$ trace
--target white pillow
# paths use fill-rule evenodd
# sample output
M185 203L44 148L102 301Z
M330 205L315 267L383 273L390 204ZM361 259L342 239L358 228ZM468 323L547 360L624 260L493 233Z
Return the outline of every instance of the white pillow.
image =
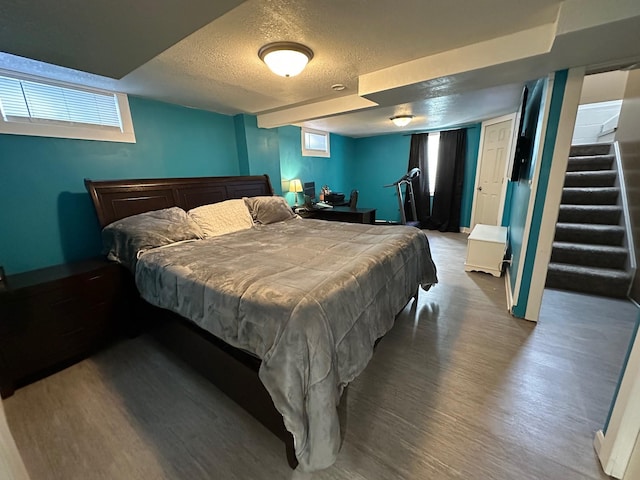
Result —
M195 208L189 211L188 214L193 221L200 227L204 234L205 238L212 237L250 228L253 226L253 219L247 207L242 199L232 199Z

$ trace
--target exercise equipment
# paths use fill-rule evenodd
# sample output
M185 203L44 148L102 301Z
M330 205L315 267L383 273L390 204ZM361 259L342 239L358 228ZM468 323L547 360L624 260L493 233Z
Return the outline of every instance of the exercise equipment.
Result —
M412 181L420 176L421 172L419 168L413 168L402 177L392 184L384 185L384 187L395 187L396 191L401 219L401 224L405 225L408 224L416 226L419 224L417 217ZM411 206L412 219L408 221L407 220L404 207L404 200L402 190L402 185L406 185L405 189L405 193Z

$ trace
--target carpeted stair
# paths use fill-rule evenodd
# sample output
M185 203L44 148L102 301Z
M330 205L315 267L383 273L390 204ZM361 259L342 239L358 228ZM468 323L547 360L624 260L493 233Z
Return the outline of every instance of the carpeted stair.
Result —
M617 174L614 155L610 154L611 144L572 146L567 170L551 258L547 273L546 287L612 297L626 297L631 280L631 274L627 272L628 256L625 240L626 231L622 223L622 210L619 199L619 189L616 185Z

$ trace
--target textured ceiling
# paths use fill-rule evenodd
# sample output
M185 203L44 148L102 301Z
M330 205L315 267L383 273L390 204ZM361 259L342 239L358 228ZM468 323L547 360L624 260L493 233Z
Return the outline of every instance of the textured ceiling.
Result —
M268 0L228 1L192 0L185 2L166 0L127 2L120 0L61 0L51 5L35 0L5 0L0 6L0 43L2 50L22 57L0 53L0 67L228 114L257 113L259 125L270 127L292 123L308 125L347 135L360 136L398 131L387 118L397 113L412 113L416 119L405 130L431 129L473 122L516 111L523 83L551 71L578 65L611 65L640 56L640 2L602 2L598 0L430 0L350 0ZM290 79L272 74L257 56L258 49L266 43L284 40L300 42L314 49L314 58L303 73ZM344 92L334 92L330 87L337 82L346 85ZM48 65L29 59L46 60Z
M321 130L339 131L344 135L354 137L361 137L370 136L372 131L383 133L397 132L398 130L389 120L393 115L410 114L414 116L412 123L404 130L436 130L478 122L478 113L485 119L498 117L506 113L514 112L520 102L523 87L520 83L431 98L420 102L368 109L356 112L303 122L305 126Z
M479 2L456 0L406 0L398 4L385 0L368 1L318 0L249 0L161 54L125 79L125 83L153 79L153 83L174 82L176 71L185 76L184 85L208 95L209 108L225 113L257 113L295 104L313 101L333 95L331 85L342 82L347 88L342 95L358 92L358 76L420 57L553 21L557 13L559 0L516 1L512 0L494 0ZM284 79L273 75L257 56L258 49L265 44L280 40L295 41L306 45L314 51L314 58L302 74L294 78ZM468 21L483 17L483 22Z
M179 2L174 0L138 0L133 2L125 0L65 0L61 1L15 0L3 0L0 6L0 45L4 52L49 63L113 78L121 78L177 42L239 4L242 0L191 0Z

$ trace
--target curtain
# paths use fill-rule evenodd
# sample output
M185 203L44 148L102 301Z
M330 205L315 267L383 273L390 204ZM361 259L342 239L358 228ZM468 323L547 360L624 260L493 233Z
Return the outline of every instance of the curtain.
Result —
M421 227L427 222L431 211L429 185L429 178L427 154L428 150L428 132L421 134L413 134L411 137L410 152L407 172L414 168L419 168L421 172L419 177L413 180L412 184L416 206L417 221L419 222ZM404 205L405 216L408 221L413 220L409 196L408 192L405 194Z
M466 129L447 131L440 132L440 137L437 174L431 215L425 225L427 228L444 232L459 232L465 157L466 137Z

